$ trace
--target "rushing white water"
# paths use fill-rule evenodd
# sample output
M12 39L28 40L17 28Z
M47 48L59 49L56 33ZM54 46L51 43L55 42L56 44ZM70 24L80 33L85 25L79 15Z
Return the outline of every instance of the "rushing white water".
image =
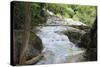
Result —
M51 16L49 20L48 18L47 25L82 25L87 26L87 25L79 21L76 21L70 18L65 18L54 16L52 18Z
M74 62L80 61L82 59L78 59L81 57L79 57L76 59L77 56L75 56L84 52L85 51L75 46L76 45L71 42L70 41L67 36L62 33L58 33L63 30L67 30L67 28L65 28L62 26L46 26L44 27L39 27L37 28L41 31L37 32L37 35L41 38L43 43L44 49L43 51L44 55L43 59L36 64L50 64L59 63Z
M84 50L81 49L75 46L76 45L71 42L70 41L68 37L62 33L61 32L61 31L65 31L68 29L64 26L43 26L41 27L37 27L38 30L40 30L36 33L38 37L39 36L41 39L44 47L43 51L44 57L36 64L51 64L60 63L73 62L77 62L82 60L83 58L82 54L84 53Z

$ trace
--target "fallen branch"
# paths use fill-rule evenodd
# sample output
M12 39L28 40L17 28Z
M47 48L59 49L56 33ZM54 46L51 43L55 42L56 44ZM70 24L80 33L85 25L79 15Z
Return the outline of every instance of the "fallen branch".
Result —
M25 64L33 64L40 60L43 56L43 54L39 54L38 56L34 57L30 60L26 61Z

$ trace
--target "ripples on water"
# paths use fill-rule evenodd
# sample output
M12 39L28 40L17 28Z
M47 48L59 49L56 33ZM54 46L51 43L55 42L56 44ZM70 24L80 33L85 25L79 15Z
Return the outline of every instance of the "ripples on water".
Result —
M76 45L71 42L70 41L68 37L62 33L60 33L62 34L56 33L61 31L64 30L62 31L66 30L66 27L58 26L45 26L47 27L43 27L39 28L38 26L38 28L40 31L36 33L41 39L43 43L44 49L43 51L44 55L43 59L38 62L37 64L48 64L61 63L72 62L76 62L81 60L80 55L81 54L85 51L75 46ZM77 56L78 55L80 56ZM77 57L79 58L76 58Z
M41 38L44 48L42 52L43 52L44 56L42 59L43 60L41 60L36 64L47 64L62 63L75 62L82 61L83 57L82 54L83 56L84 50L81 49L75 46L76 45L71 42L70 41L68 37L62 33L60 32L63 31L67 30L68 29L64 26L44 26L42 27L37 27L38 30L40 30L36 33L38 37L39 36Z

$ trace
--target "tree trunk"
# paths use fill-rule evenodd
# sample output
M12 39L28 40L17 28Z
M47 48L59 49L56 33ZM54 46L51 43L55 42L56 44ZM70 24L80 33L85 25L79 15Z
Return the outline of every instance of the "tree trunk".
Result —
M30 34L31 25L29 24L31 24L31 20L30 7L30 3L26 2L24 4L24 13L25 11L24 16L25 14L24 18L25 16L24 21L25 19L24 25L25 23L24 27L24 31L23 36L22 45L20 51L21 51L20 54L19 64L21 65L25 64L26 59L25 54L25 53L28 48L28 46Z

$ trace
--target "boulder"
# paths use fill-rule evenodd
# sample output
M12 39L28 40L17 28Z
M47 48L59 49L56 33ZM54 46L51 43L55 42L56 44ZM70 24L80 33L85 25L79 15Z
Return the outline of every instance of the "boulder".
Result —
M68 36L71 42L72 42L78 45L79 42L80 44L80 40L82 36L86 33L84 30L80 30L76 28L70 27L69 28L68 27L66 31L64 31L64 34Z

